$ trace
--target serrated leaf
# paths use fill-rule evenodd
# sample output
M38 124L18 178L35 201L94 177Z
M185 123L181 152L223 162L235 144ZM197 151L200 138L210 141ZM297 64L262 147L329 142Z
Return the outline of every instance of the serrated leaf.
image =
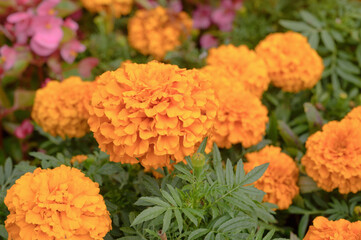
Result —
M318 29L322 28L322 24L314 15L309 12L305 10L301 10L300 13L302 19L307 23Z
M187 209L181 209L184 214L191 220L191 222L195 224L195 226L198 226L198 222L196 217Z
M340 32L333 29L332 28L330 32L332 36L337 42L343 43L344 42L344 38L342 34Z
M299 138L298 137L290 128L284 121L278 120L278 126L279 132L282 138L286 143L289 146L293 146L301 150L303 149L303 145Z
M236 185L240 184L243 179L245 175L244 167L243 162L242 160L239 160L237 164L236 173L235 181Z
M300 223L298 227L298 236L300 239L304 239L302 238L304 237L308 226L309 218L309 214L304 214L306 215L303 215L300 221Z
M236 229L238 233L244 229L248 229L252 228L256 226L255 221L251 218L247 216L243 216L245 217L239 217L233 218L229 220L224 223L219 227L219 231L226 232L235 232Z
M234 176L233 167L231 162L228 158L226 164L226 183L228 187L228 188L232 188L234 184Z
M201 143L198 149L197 148L197 153L203 153L203 154L205 153L205 149L207 144L208 137L205 137Z
M337 66L336 71L337 73L340 77L349 82L352 83L358 87L360 87L361 89L361 79L351 74L347 73L340 68L338 67Z
M3 168L3 166L0 166L0 185L3 185L5 182L5 176Z
M188 238L188 240L198 239L202 236L203 236L209 232L209 230L205 228L201 228L197 229L192 232L191 233Z
M213 232L210 232L205 236L204 240L209 240L214 239L214 233Z
M267 233L267 235L262 239L265 240L271 240L275 232L275 229L272 229L272 230Z
M338 97L341 91L339 80L336 73L334 72L332 72L331 77L332 86L334 94L334 96Z
M245 177L241 184L244 185L250 184L253 183L261 177L267 169L269 165L269 163L267 163L256 167L249 172Z
M337 60L337 64L340 68L349 73L354 74L359 74L360 72L360 70L358 66L354 65L351 61L338 58Z
M134 220L131 225L132 226L139 224L143 222L151 220L157 217L166 211L167 209L164 207L155 206L147 209L141 212Z
M329 49L331 51L335 51L336 47L335 49L335 44L333 39L328 31L324 30L322 31L321 32L321 37L322 41L328 50Z
M158 205L164 207L170 207L172 206L158 197L142 197L138 199L134 204L140 206L149 206L149 205L145 203L149 203L153 205Z
M298 21L284 20L280 20L279 22L281 26L286 27L284 28L290 29L297 32L309 32L313 30L313 28L307 24L303 22Z
M9 179L12 173L13 165L11 158L7 158L5 162L4 168L5 178L6 180Z
M173 198L177 204L178 206L182 207L182 202L180 196L178 192L174 187L173 189L173 186L169 184L167 184L167 186L171 193L173 197Z
M114 164L112 163L107 163L102 166L102 167L97 170L97 174L98 173L102 175L110 175L114 174L118 172L118 168L114 167Z
M179 231L180 232L182 232L183 228L183 219L181 214L179 210L178 209L174 209L174 214L176 218L177 223Z
M319 38L319 33L317 32L312 32L309 37L308 39L309 43L310 44L312 48L316 50L318 48L319 44L320 36Z
M167 192L163 190L161 190L162 195L168 202L172 204L172 206L177 206L177 203L176 202L171 195Z
M167 232L171 221L172 215L172 210L170 209L168 209L164 215L163 221L162 232L166 233Z

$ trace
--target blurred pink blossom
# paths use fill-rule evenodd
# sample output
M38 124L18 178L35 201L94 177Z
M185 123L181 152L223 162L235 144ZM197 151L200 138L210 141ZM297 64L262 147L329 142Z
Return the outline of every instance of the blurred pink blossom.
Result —
M182 3L180 0L172 0L169 4L169 8L173 10L171 11L177 12L175 13L181 12L183 8Z
M14 25L12 25L12 29L16 37L17 41L17 43L21 44L25 44L27 42L28 36L28 30L30 26L33 15L32 15L31 11L27 11L29 12L18 12L11 14L7 17L7 22ZM9 31L11 27L11 25L8 25L7 27Z
M10 47L6 45L0 48L0 52L1 58L0 58L3 62L3 70L7 71L8 70L12 68L15 63L16 59L16 57L17 53L15 49Z
M52 80L50 78L46 78L41 84L41 88L47 87L45 86Z
M212 12L211 18L214 23L218 26L221 31L231 31L233 22L234 19L236 14L236 10L242 6L242 1L240 0L234 2L231 0L222 0L221 3L220 7L216 9Z
M14 134L15 132L15 136L20 139L23 139L30 135L33 132L34 128L34 127L29 119L25 119L21 124L21 125L16 128Z
M48 0L44 1L38 6L37 11L38 16L44 16L51 15L51 16L56 14L54 7L61 1L59 0Z
M200 43L201 47L205 49L210 49L208 48L214 47L218 45L218 40L212 35L207 33L203 35L202 36L200 39Z
M91 73L92 69L98 65L99 61L97 58L93 57L89 57L84 59L79 62L78 69L80 74L83 78L87 78L91 77Z
M68 63L73 63L78 53L83 52L85 51L86 47L77 40L75 39L72 40L63 45L60 51L60 53L63 59Z
M199 5L195 11L193 13L193 27L197 29L204 29L208 28L211 24L211 18L210 18L212 10L210 6L204 5Z
M66 18L63 25L64 26L74 31L75 32L77 31L79 27L78 23L74 21L74 20L70 18Z

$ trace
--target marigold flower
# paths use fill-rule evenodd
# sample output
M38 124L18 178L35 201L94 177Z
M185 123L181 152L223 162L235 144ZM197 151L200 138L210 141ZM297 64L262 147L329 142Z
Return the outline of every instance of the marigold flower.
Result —
M9 235L9 239L37 239L41 240L56 239L91 239L98 240L102 239L111 228L111 220L103 198L99 193L99 185L87 177L78 169L68 167L63 165L54 169L37 169L32 173L27 173L17 180L16 182L8 191L4 201L10 212L5 223L5 227Z
M71 77L61 82L55 81L51 81L43 88L37 90L32 111L32 117L35 121L38 124L42 127L44 131L49 133L54 136L61 136L62 138L69 137L69 138L76 137L78 138L83 136L90 130L87 122L89 114L87 109L90 105L91 95L95 87L95 82L84 82L78 77Z
M205 75L197 70L185 70L173 65L164 64L153 61L147 64L125 63L118 70L105 72L97 79L97 88L92 97L92 107L90 111L89 126L99 144L100 148L108 153L111 161L134 164L139 162L146 168L156 168L168 165L170 158L177 162L183 161L185 156L192 154L195 150L196 144L202 141L212 127L216 114L218 104L210 84Z
M230 148L232 144L242 143L243 146L247 148L260 142L262 139L266 129L266 123L268 122L267 109L256 96L245 90L242 84L231 77L232 73L226 69L213 66L208 66L200 70L209 75L217 98L219 102L219 108L213 131L207 145L207 151L211 150L214 141L219 147L226 148Z
M88 11L93 12L101 12L103 11L116 17L119 18L120 16L129 14L132 8L133 2L133 0L81 0L81 1L83 5Z
M159 6L159 7L149 10L138 10L133 17L129 20L128 27L128 38L131 46L140 52L145 55L151 55L158 60L162 60L167 52L172 50L181 44L181 41L189 35L192 28L192 19L184 12L177 13Z
M253 51L249 50L247 46L243 45L236 47L232 45L223 45L217 48L212 48L209 50L209 54L206 60L208 65L220 68L224 68L229 72L229 76L230 80L233 79L233 82L239 81L244 87L247 90L258 97L262 97L263 92L266 91L270 82L267 71L267 67L264 61Z
M357 120L361 122L361 106L360 106L353 108L345 117L345 119L352 119Z
M328 192L338 188L340 193L345 194L351 192L355 193L361 190L361 122L356 120L346 119L339 122L337 121L331 121L323 126L322 131L318 131L308 138L306 145L307 151L301 161L304 166L307 173L310 177L314 179L318 186Z
M282 90L290 92L299 92L299 91L312 88L320 79L324 68L322 59L315 50L311 48L310 44L308 43L307 38L298 33L292 32L288 32L284 33L277 33L269 34L265 39L260 42L256 48L256 51L259 56L263 58L267 65L268 69L268 73L272 83L274 86L282 88Z
M342 219L335 221L330 221L326 218L321 216L317 216L313 222L313 226L310 226L308 231L304 239L305 240L322 240L326 239L333 240L359 240L361 235L361 221L354 222L352 223L344 219Z
M73 156L71 159L71 163L74 164L76 162L81 163L88 159L88 156L84 155L75 155L77 156Z
M276 204L278 205L279 209L287 209L292 204L292 200L299 192L299 188L297 185L299 171L296 164L291 157L286 154L281 152L281 148L272 146L267 146L258 152L249 153L245 155L248 162L244 163L244 168L247 173L254 168L265 163L269 163L268 168L262 177L255 182L255 187L265 192L264 201Z

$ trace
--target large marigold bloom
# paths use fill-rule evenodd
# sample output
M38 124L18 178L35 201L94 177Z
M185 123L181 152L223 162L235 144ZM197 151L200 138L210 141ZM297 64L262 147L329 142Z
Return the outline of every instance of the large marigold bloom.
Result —
M357 120L361 122L361 106L360 106L353 108L345 117L345 119L352 119Z
M37 169L32 173L27 173L17 180L16 182L8 191L4 201L10 212L5 223L5 227L9 235L9 239L19 240L26 239L36 239L40 240L57 239L72 239L76 240L85 239L91 239L98 240L102 239L111 228L111 220L103 198L99 193L99 188L98 184L94 182L83 174L80 170L63 165L54 169Z
M62 138L69 137L69 138L76 137L78 138L83 136L90 130L87 121L89 116L88 112L88 108L90 104L91 95L95 87L95 82L84 82L78 77L71 77L61 82L55 81L51 81L43 88L37 90L31 115L35 122L41 126L45 132L47 132L54 136L61 136Z
M232 144L242 143L245 148L255 145L261 141L266 130L266 125L268 121L267 109L256 96L245 90L243 85L239 82L235 82L233 78L229 77L232 73L226 69L213 66L207 66L200 71L209 74L209 78L213 86L217 98L219 102L219 108L213 131L207 145L207 150L208 152L211 148L214 141L219 147L226 148L230 148Z
M183 161L184 157L193 153L198 143L206 136L213 125L218 105L214 93L208 80L205 75L197 70L185 70L173 65L164 64L154 61L147 64L126 63L120 68L115 71L107 71L97 79L97 89L92 96L92 108L90 112L89 125L101 149L109 154L111 161L134 164L140 162L144 167L156 169L167 165L171 158L177 162Z
M267 146L258 152L249 153L245 155L248 162L244 163L244 167L246 172L250 171L254 168L265 163L269 163L267 170L261 178L255 182L255 187L267 193L264 197L263 201L273 203L278 205L279 209L287 209L292 204L292 200L299 192L299 188L297 185L299 171L297 166L293 159L286 154L281 152L281 148L272 146Z
M342 219L335 221L330 221L324 217L320 216L315 218L313 222L313 226L310 226L308 231L304 239L305 240L326 240L324 239L331 240L357 240L361 239L361 221L354 222L352 223L344 219Z
M361 122L357 120L345 119L340 122L332 121L323 126L322 131L318 131L308 138L306 145L307 151L301 161L308 175L316 181L317 185L326 191L331 191L338 187L340 193L345 194L351 192L355 193L361 190Z
M246 90L250 91L253 94L260 98L265 90L266 91L270 82L267 71L267 67L263 59L256 55L255 51L249 50L247 46L243 45L236 47L232 45L223 45L217 48L213 48L209 50L209 54L206 61L208 65L213 66L218 68L222 68L226 69L229 73L228 74L229 81L238 82L242 84Z
M137 11L133 17L129 20L128 27L128 38L131 46L140 52L145 55L151 55L158 60L162 60L167 52L172 50L181 44L181 41L189 35L192 28L192 19L184 12L177 13L159 6L159 7L149 10L142 9Z
M274 86L282 88L284 91L293 92L299 92L299 91L312 88L320 79L324 68L322 59L315 50L311 48L310 44L308 43L307 38L298 33L292 32L287 32L285 33L277 33L269 34L265 39L260 42L256 48L257 54L265 60L268 68L268 73Z
M133 2L133 0L81 0L81 1L85 8L91 12L101 12L103 11L116 17L120 17L120 16L129 14L132 8Z

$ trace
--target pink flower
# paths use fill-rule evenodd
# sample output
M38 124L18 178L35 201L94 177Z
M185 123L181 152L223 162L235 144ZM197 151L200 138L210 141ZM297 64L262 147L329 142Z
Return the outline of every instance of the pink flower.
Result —
M202 36L200 39L200 43L201 47L205 49L210 49L208 48L214 47L218 45L218 40L212 35L207 33L203 35Z
M34 128L34 127L29 119L25 119L21 124L21 125L16 128L14 134L15 132L15 136L19 139L23 139L30 135L33 132Z
M233 3L232 0L222 0L221 5L220 7L213 11L212 15L211 16L212 21L218 26L221 31L231 31L234 18L235 18L236 10L242 6L242 0L237 0Z
M45 86L52 80L50 78L46 78L41 84L41 88L47 87Z
M60 51L60 53L63 59L68 63L73 63L78 53L81 52L85 51L86 47L77 40L75 39L74 39L64 44Z
M64 26L74 31L75 33L78 30L79 26L74 20L68 17L68 18L65 19L63 26Z
M80 74L83 78L87 78L91 77L91 73L92 69L98 65L99 61L97 58L93 57L89 57L80 61L78 66L78 70Z
M15 63L17 54L16 50L6 45L0 48L0 52L1 58L0 58L3 62L3 69L6 71L12 68Z
M204 5L199 5L195 11L193 13L193 27L197 29L204 29L208 28L211 24L211 17L210 19L211 12L212 10L210 6Z
M56 14L54 7L61 1L59 0L45 0L38 6L37 11L38 16L44 16L51 15L51 16Z
M169 5L169 9L173 9L171 10L177 13L182 11L183 5L182 7L182 2L179 0L174 0L170 2Z
M31 24L32 17L33 17L32 13L30 11L26 12L18 12L11 14L7 17L7 22L13 24L13 26L12 30L16 36L17 42L21 44L25 44L27 41L29 34L28 35L28 30Z

